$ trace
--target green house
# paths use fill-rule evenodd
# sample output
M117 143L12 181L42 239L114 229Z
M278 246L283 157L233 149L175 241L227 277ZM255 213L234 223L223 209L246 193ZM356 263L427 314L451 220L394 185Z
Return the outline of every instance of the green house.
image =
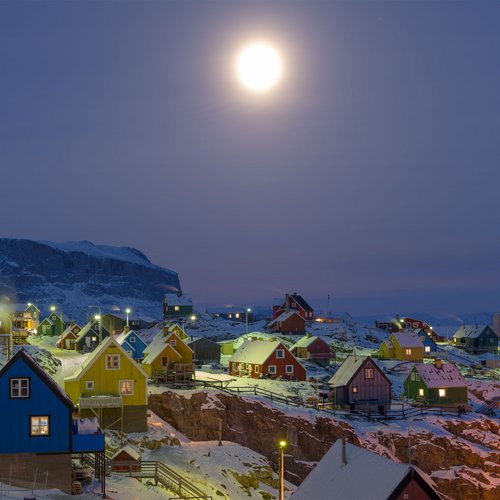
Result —
M443 363L440 359L436 359L434 364L429 364L419 363L414 365L404 383L404 387L405 395L409 398L423 403L428 406L453 406L466 405L468 400L467 384L454 363Z
M91 352L106 338L111 336L110 333L102 324L100 326L98 320L91 320L81 329L74 343L75 349L79 352Z
M41 335L60 336L64 332L66 328L66 323L62 314L59 315L57 312L53 311L50 315L43 320L38 326L37 333Z
M179 291L178 293L170 293L164 295L163 304L163 312L164 320L169 320L173 318L177 318L182 317L189 316L193 314L193 306L191 297L183 294Z

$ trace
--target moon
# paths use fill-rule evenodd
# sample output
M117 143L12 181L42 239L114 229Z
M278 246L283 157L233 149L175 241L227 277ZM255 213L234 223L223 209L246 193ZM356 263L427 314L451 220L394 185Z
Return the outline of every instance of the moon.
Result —
M256 93L265 93L274 87L280 79L282 74L283 64L280 54L270 44L259 42L250 45L243 49L237 57L236 66L236 71L238 78L243 85L249 90Z

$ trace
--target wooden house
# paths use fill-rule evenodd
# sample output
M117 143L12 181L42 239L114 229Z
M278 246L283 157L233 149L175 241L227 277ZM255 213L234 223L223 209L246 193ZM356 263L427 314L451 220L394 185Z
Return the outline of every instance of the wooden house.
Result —
M349 407L351 410L360 409L367 411L377 411L383 413L390 408L391 402L391 391L392 383L370 356L356 356L352 355L348 356L330 380L329 383L334 404L343 407Z
M238 348L229 360L229 374L239 376L248 376L254 378L268 377L273 378L281 378L301 380L306 380L306 370L289 350L280 341L254 340L247 340Z
M139 361L144 358L144 351L147 346L146 342L133 330L127 331L127 328L124 329L126 330L116 337L116 341L132 356L134 360Z
M176 333L180 339L184 340L188 340L189 339L189 335L187 335L184 329L177 323L171 323L164 327L163 328L163 336L167 336L173 333Z
M140 453L129 445L126 445L115 452L109 459L111 466L111 470L116 472L117 471L121 472L126 471L133 472L140 471L140 465L141 457Z
M423 329L416 329L415 332L421 341L424 346L424 357L433 357L437 351L437 345L430 334Z
M74 350L76 349L76 341L80 332L82 328L78 324L74 323L68 326L56 343L56 347L61 349Z
M49 315L41 321L37 329L37 333L41 335L55 336L59 336L65 331L66 327L66 320L63 314L59 314L55 311L52 311Z
M267 328L270 332L274 332L296 334L301 334L305 333L305 319L300 315L298 311L290 309L284 312L274 319L268 324Z
M203 337L192 337L188 340L186 342L193 352L193 361L196 365L216 363L220 363L221 348L220 344Z
M415 364L404 382L404 390L405 394L408 398L416 400L428 406L452 406L467 405L468 397L467 383L460 373L454 363L443 363L441 359L436 359L433 364L427 364L421 363Z
M101 324L99 324L99 320L93 319L86 324L80 331L75 342L75 349L79 352L91 352L98 346L101 341L110 336L110 332Z
M193 350L187 344L175 331L164 336L164 332L160 332L146 348L144 351L144 357L142 364L148 376L151 378L174 382L190 380L194 377Z
M446 339L438 334L427 322L417 319L409 317L400 318L397 314L396 317L382 321L375 321L376 328L381 329L390 333L399 332L404 330L408 331L423 330L436 342L446 341Z
M285 299L282 303L273 306L273 319L277 318L282 314L286 312L291 309L297 312L304 320L308 321L312 321L314 316L314 311L312 308L305 300L302 296L296 293L291 294L285 294Z
M424 355L424 346L417 334L413 332L398 332L391 334L388 340L384 340L378 352L378 356L383 359L395 359L403 361L417 361L422 362Z
M225 341L220 341L218 342L220 346L221 350L221 354L226 355L231 355L235 352L234 341L235 340L227 340Z
M96 434L87 439L79 434L79 427L73 425L73 403L56 383L25 350L21 348L0 371L0 426L4 431L0 444L0 477L9 479L13 485L32 488L36 469L47 487L60 489L71 493L72 473L71 453L76 451L104 453L104 436L96 428Z
M410 499L421 500L440 500L440 496L435 491L432 485L427 482L415 466L404 463L398 463L373 452L338 439L291 496L291 500L317 500L321 499L336 500L397 500Z
M10 310L7 306L0 302L0 335L11 335L12 331L12 325L11 314Z
M65 391L79 410L81 416L97 416L102 428L120 429L126 432L143 432L147 430L147 375L141 366L137 364L121 345L113 337L107 337L90 355L84 362L76 373L64 380Z
M31 303L26 304L14 304L13 308L12 317L12 324L13 328L21 330L36 330L39 325L39 317L40 311L37 306Z
M498 354L498 344L499 338L496 332L488 325L462 325L455 333L453 336L453 345L462 349L472 354L479 354L489 352L493 354Z
M312 336L307 334L293 345L290 350L295 357L301 359L325 363L328 363L332 357L332 353L329 344L320 337Z
M177 293L169 293L164 295L163 304L163 312L164 320L168 320L174 318L183 317L188 316L193 314L193 308L192 299L190 296L182 294L179 290Z

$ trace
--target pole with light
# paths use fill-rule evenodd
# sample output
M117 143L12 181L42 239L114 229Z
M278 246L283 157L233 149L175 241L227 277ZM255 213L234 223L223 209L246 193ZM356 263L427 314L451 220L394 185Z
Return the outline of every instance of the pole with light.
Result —
M287 443L284 439L279 442L279 465L280 483L279 500L284 500L284 451L287 445Z
M99 314L94 317L95 319L99 321L99 345L101 344L102 340L102 311L100 306L93 305L89 305L88 308L97 308L99 312Z
M247 306L246 311L246 334L248 334L248 318L250 311L251 313L251 308L248 308Z
M126 316L126 326L128 329L129 325L129 314L131 313L131 309L130 308L126 308L125 310Z

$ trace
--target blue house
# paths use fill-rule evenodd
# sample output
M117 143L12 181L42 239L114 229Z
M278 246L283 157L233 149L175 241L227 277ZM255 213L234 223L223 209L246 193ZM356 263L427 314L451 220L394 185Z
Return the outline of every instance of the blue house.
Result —
M144 359L144 350L147 346L143 339L133 330L129 330L131 331L125 332L125 331L116 337L116 341L132 356L134 360L138 361Z
M431 353L435 353L437 350L437 345L430 335L423 329L418 329L414 331L418 336L424 345L424 357L430 357Z
M78 430L73 423L73 403L57 384L30 355L25 349L20 349L5 365L0 371L0 428L5 430L0 441L0 477L12 477L12 484L25 487L33 483L33 471L37 470L46 477L48 487L57 488L67 492L71 491L72 474L71 455L74 441L79 443L79 449L85 448L85 436L77 436ZM104 435L98 431L92 436L91 448L84 451L104 453Z

